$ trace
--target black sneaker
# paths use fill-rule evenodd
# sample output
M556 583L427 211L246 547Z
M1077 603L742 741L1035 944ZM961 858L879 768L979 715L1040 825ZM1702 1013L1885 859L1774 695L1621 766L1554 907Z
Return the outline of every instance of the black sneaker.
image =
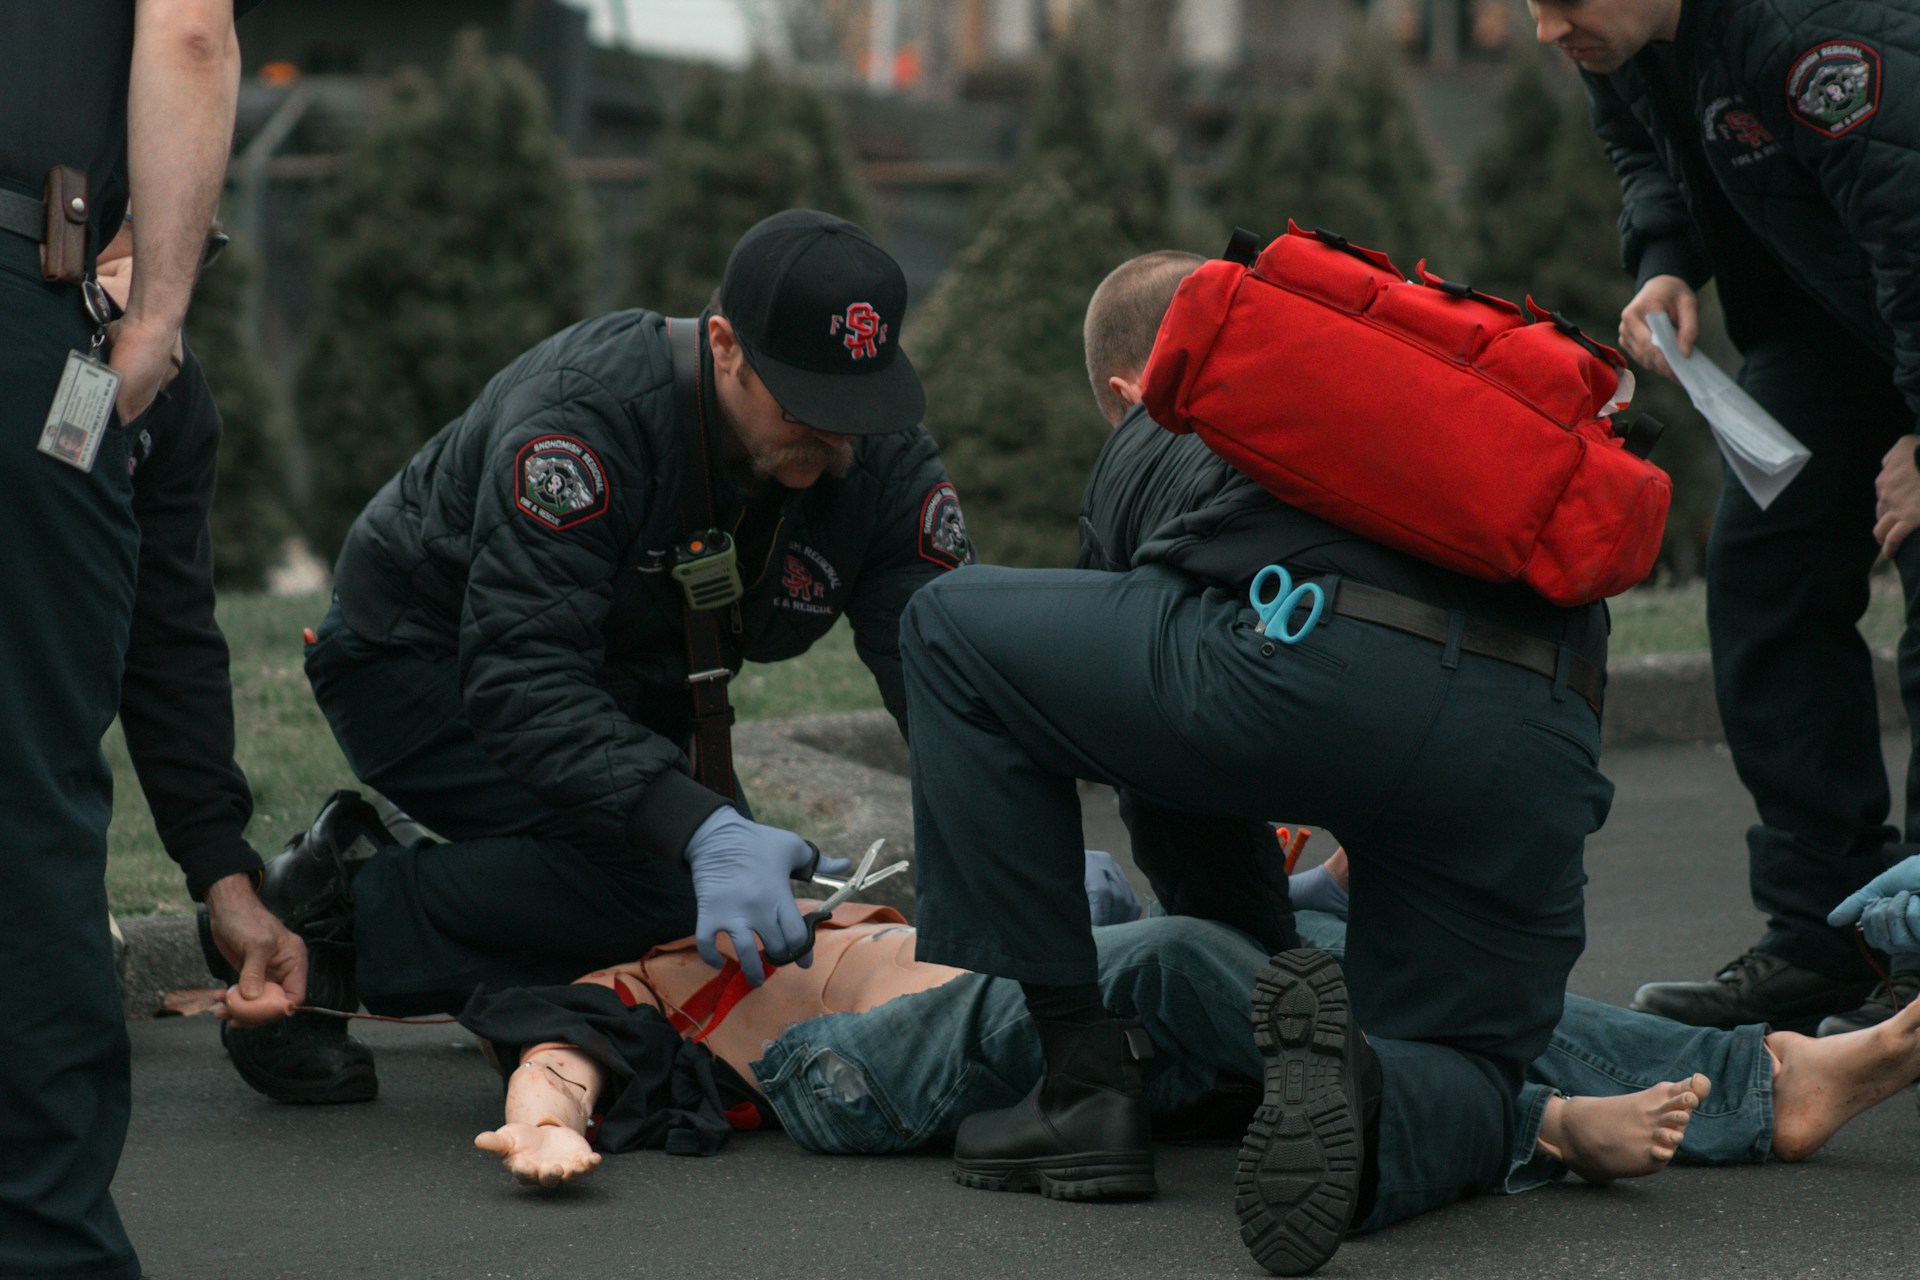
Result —
M1817 1034L1822 1037L1843 1034L1872 1027L1891 1018L1898 1011L1920 998L1920 972L1892 974L1890 992L1888 983L1877 984L1859 1007L1848 1012L1830 1016L1819 1022Z
M1244 1139L1235 1174L1235 1204L1243 1241L1263 1268L1277 1275L1302 1275L1316 1270L1332 1257L1361 1213L1367 1114L1378 1105L1379 1075L1371 1050L1351 1016L1348 995L1340 965L1325 952L1308 948L1280 953L1271 959L1257 980L1253 1003L1254 1038L1266 1061L1263 1103Z
M1811 1032L1824 1017L1855 1009L1872 989L1871 981L1834 979L1794 965L1780 957L1754 947L1727 965L1711 981L1652 983L1639 987L1629 1008L1691 1025L1727 1029L1764 1022L1779 1030Z

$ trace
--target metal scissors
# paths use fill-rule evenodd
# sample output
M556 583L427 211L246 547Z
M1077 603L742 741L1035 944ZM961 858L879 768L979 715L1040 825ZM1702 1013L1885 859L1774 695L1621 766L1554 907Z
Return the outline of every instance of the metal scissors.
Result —
M873 864L886 841L883 837L871 843L850 877L843 880L837 877L815 876L811 882L839 887L819 907L802 918L807 934L806 945L791 955L773 962L779 964L790 964L811 952L815 941L817 929L831 919L834 910L857 893L909 868L909 862L903 858L875 871Z
M1250 604L1261 617L1258 632L1275 638L1288 645L1296 644L1312 631L1321 619L1326 606L1326 593L1318 582L1308 582L1296 587L1287 569L1276 564L1266 566L1254 577L1249 593ZM1304 623L1290 630L1288 625L1302 600L1312 598L1312 607ZM1277 581L1277 588L1271 598L1262 600L1263 588L1269 581Z

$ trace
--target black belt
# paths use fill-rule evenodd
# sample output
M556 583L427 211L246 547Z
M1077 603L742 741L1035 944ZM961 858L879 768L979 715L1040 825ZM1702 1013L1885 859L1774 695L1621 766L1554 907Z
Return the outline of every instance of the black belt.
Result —
M43 199L20 194L0 188L0 228L23 236L37 244L44 243L46 231L45 203Z
M1328 606L1332 613L1388 627L1445 645L1451 637L1452 616L1448 610L1357 581L1341 579ZM1459 641L1460 650L1512 664L1554 680L1558 678L1562 645L1467 616ZM1566 687L1598 709L1602 702L1606 679L1604 670L1585 657L1569 651Z

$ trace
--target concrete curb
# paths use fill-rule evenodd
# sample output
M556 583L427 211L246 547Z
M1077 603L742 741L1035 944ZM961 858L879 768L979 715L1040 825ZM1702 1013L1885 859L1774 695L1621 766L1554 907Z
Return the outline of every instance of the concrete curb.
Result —
M1715 701L1709 655L1703 652L1635 656L1610 661L1603 735L1606 745L1634 745L1657 742L1719 742L1724 736ZM1881 724L1891 729L1905 726L1907 720L1900 700L1894 651L1888 647L1873 650L1873 664Z
M914 856L906 747L888 713L877 710L742 724L736 732L736 763L756 801L804 814L812 829L832 832L818 840L825 854L857 858L875 838L886 837L883 860ZM1723 734L1714 699L1708 655L1703 652L1622 658L1611 663L1603 737L1607 745L1719 741ZM153 1016L170 990L211 985L190 918L153 917L121 921L128 942L124 1002L129 1017ZM1874 666L1883 726L1904 725L1892 650L1875 651ZM877 887L868 899L899 908L910 920L913 915L913 877L899 875Z

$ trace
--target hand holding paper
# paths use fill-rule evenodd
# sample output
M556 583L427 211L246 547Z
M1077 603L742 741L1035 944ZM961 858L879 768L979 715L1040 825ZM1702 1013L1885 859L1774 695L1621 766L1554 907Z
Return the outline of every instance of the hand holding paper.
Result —
M1707 419L1719 447L1735 474L1760 508L1765 510L1800 471L1811 453L1702 352L1682 356L1670 318L1657 312L1647 317L1654 344L1700 413Z

